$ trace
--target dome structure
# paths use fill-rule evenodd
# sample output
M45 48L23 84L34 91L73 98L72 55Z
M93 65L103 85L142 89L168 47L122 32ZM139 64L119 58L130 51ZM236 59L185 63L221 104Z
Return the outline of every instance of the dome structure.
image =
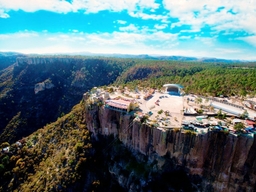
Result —
M175 95L179 96L181 95L181 91L184 87L182 85L176 84L165 84L162 86L166 88L166 93L170 94L171 95Z

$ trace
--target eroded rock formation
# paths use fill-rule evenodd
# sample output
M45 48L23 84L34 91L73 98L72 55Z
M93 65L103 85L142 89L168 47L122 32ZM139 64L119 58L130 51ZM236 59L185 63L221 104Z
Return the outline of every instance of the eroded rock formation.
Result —
M52 84L50 79L48 79L44 81L39 83L35 84L34 90L35 94L36 94L41 91L44 91L46 89L50 89L54 87L54 84Z

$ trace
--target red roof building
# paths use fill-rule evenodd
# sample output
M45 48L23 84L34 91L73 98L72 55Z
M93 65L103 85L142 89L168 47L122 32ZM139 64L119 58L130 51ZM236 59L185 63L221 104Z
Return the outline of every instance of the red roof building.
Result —
M128 109L128 108L130 104L131 103L127 101L117 100L107 100L106 103L107 104L110 106L122 109Z
M126 112L130 112L128 111L130 106L130 105L132 102L131 100L125 99L126 100L122 99L114 99L110 100L106 100L106 106L114 110Z
M254 127L256 123L255 122L250 120L246 120L247 127L248 126Z

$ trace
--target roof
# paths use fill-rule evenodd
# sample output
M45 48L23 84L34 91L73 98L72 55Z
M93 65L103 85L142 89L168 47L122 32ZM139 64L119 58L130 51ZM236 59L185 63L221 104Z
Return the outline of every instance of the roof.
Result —
M183 88L181 89L185 88L181 85L179 84L164 84L163 87L172 87Z
M244 110L236 107L232 106L222 103L216 102L212 102L211 105L212 106L215 108L220 109L228 113L229 113L239 116L244 113Z
M249 125L255 125L255 122L250 120L246 120L246 123Z
M196 119L200 118L198 119L204 119L209 117L206 115L202 116L196 116Z
M106 104L108 104L110 106L122 109L127 109L131 102L130 101L120 100L122 99L118 100L106 100Z
M234 119L233 118L232 123L241 123L243 121L239 119Z

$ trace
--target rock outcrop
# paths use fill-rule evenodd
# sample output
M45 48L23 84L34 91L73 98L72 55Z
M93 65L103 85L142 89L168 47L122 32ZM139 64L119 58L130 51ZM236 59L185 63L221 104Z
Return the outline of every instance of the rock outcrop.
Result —
M36 94L41 91L44 91L46 89L50 89L54 87L54 84L52 84L50 79L48 79L44 81L39 83L35 84L34 90L35 94Z
M100 135L113 135L119 138L124 145L132 151L142 154L150 159L154 158L157 162L157 169L161 170L165 169L166 162L171 160L178 166L183 168L189 174L190 178L200 178L201 191L256 191L255 183L256 179L256 141L255 137L237 136L221 132L210 132L206 134L194 134L190 132L183 132L179 130L165 130L150 126L134 120L132 115L123 114L101 107L90 106L87 111L86 118L88 128L96 138ZM130 176L126 178L122 175L119 179L127 183ZM117 169L116 167L112 167L111 170Z

